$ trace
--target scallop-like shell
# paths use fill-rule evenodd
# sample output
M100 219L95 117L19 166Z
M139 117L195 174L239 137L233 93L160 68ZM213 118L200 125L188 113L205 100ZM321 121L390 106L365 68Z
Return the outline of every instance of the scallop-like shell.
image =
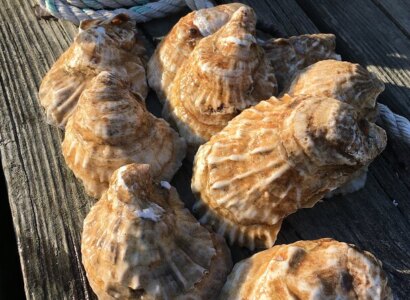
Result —
M195 207L202 223L211 224L217 232L226 236L230 241L249 248L273 246L282 221L285 217L301 208L312 207L327 193L347 182L356 171L370 163L386 146L386 135L383 129L364 119L360 119L352 106L332 98L305 96L291 97L286 95L280 100L272 98L244 111L208 142L200 147L195 158L192 185L192 189L198 201Z
M215 7L194 11L183 17L176 23L170 32L161 42L156 49L153 55L149 60L147 72L148 76L148 83L156 92L160 101L164 103L169 93L172 81L175 77L177 71L201 39L206 36L211 35L224 25L231 17L233 12L245 5L238 3L230 3L232 4L220 5Z
M244 6L235 11L230 20L218 31L210 36L203 38L177 72L168 101L164 107L163 116L175 122L181 135L187 140L188 147L195 151L199 145L209 140L211 136L223 129L229 121L246 108L276 93L276 81L272 69L266 59L262 48L257 45L255 35L256 18L254 12L250 7Z
M301 241L287 245L280 245L258 253L236 264L225 285L220 296L220 300L267 300L322 299L334 299L357 300L361 299L384 300L393 299L387 278L382 268L381 262L370 253L359 249L352 245L326 238L312 241Z
M116 74L103 71L94 78L87 89L82 93L75 111L68 121L64 140L62 144L63 154L67 164L74 173L77 178L81 179L88 194L97 198L108 188L109 179L114 171L125 164L134 163L147 163L151 165L152 176L156 179L170 180L180 166L186 151L185 141L163 120L155 117L147 111L143 100L129 90L129 84L123 81Z
M131 164L122 167L113 174L109 189L93 207L85 219L81 245L82 259L90 285L100 299L215 299L223 285L232 266L229 250L223 238L211 233L199 224L181 202L175 189L167 184L162 184L163 188L152 181L148 165Z
M270 62L273 67L280 91L287 87L292 77L300 70L316 62L327 59L336 59L340 60L340 56L335 53L336 39L333 34L305 34L307 35L293 36L287 39L283 38L273 39L266 41L262 45Z
M122 78L132 83L130 88L134 93L139 94L142 98L146 97L148 90L145 71L145 50L136 38L136 28L134 22L130 21L127 15L121 14L109 20L84 20L80 25L78 34L75 38L73 43L60 57L44 77L39 90L39 97L41 105L45 108L47 120L50 124L64 128L69 117L72 113L82 92L93 78L102 71L112 71L120 74Z
M376 100L378 96L384 89L384 84L373 74L358 64L354 64L349 62L333 60L323 60L311 65L297 73L289 88L286 92L291 95L309 95L331 97L350 104L356 107L360 116L364 116L373 121L376 117Z

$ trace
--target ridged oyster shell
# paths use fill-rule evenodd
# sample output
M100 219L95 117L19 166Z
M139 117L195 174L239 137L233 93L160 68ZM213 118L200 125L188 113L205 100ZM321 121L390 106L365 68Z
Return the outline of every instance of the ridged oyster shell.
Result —
M187 141L188 146L193 153L198 146L210 139L210 137L224 128L229 121L246 108L276 93L276 81L272 69L266 59L262 48L257 45L255 35L256 17L254 12L250 7L244 6L236 10L229 21L218 31L212 35L202 39L179 69L175 77L168 100L164 107L163 116L175 122L180 133Z
M375 121L377 115L376 100L378 96L384 89L384 84L375 75L359 65L344 61L330 60L323 60L311 65L297 73L293 79L288 90L284 91L292 96L301 95L309 95L330 97L348 103L355 107L359 116L366 118L370 121ZM365 186L367 174L367 166L356 173L351 180L336 190L329 193L326 197L339 194L345 194L357 191Z
M287 245L280 245L258 253L236 264L225 285L220 296L221 300L265 300L319 299L338 299L353 300L357 299L392 300L393 297L380 261L367 251L362 251L354 246L327 238L313 241L301 241Z
M286 93L290 95L307 95L331 97L350 104L357 108L358 114L374 121L376 116L376 100L378 96L384 89L384 84L373 74L358 64L343 61L331 60L323 60L311 65L297 73Z
M62 144L62 151L67 164L77 178L81 179L88 194L97 198L107 189L110 177L117 168L133 162L150 164L152 173L155 179L170 180L180 166L186 151L185 141L163 120L155 117L147 111L142 99L129 91L129 83L123 81L116 74L103 71L94 78L86 90L84 90L80 98L76 109L68 121L64 140Z
M127 15L121 14L109 20L91 20L83 21L80 25L78 34L75 38L73 43L60 57L44 77L39 90L39 98L41 105L45 108L47 120L50 124L64 128L69 117L72 113L82 92L93 78L102 71L112 71L120 74L123 79L131 82L130 89L144 99L148 91L146 80L145 68L146 60L144 56L145 50L136 38L136 28L134 22L130 21Z
M161 42L157 47L153 55L148 62L147 74L148 83L156 92L160 101L164 103L169 93L171 85L175 77L177 71L182 64L188 57L199 41L204 37L212 34L225 24L231 17L232 13L240 7L245 5L238 3L230 3L232 4L220 5L215 7L194 11L183 17L176 23L170 32Z
M109 189L93 207L85 219L82 240L82 259L91 287L100 299L215 299L223 285L232 266L229 250L223 238L212 233L202 227L184 206L174 188L163 184L164 188L152 181L148 165L131 164L122 167L113 174Z
M293 36L287 39L283 38L273 39L266 41L262 45L271 64L275 72L275 75L278 83L279 91L281 91L288 86L292 77L300 70L316 62L327 59L335 59L340 60L340 56L335 53L336 39L333 34L305 34L307 35Z
M211 224L217 232L226 236L230 241L249 248L270 247L275 241L283 218L301 208L311 207L327 193L347 182L356 171L369 164L386 146L386 135L383 129L358 117L354 107L332 98L309 96L290 97L286 95L281 99L272 98L244 111L208 142L200 147L195 157L192 184L192 190L197 198L195 209L200 217L201 223Z

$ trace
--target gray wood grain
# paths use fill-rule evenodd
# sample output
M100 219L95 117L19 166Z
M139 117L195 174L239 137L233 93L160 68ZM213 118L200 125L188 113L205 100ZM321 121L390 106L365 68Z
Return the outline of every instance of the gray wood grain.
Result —
M82 222L92 203L85 195L82 187L67 169L62 158L60 148L62 133L44 123L43 115L37 100L37 90L42 77L56 59L68 46L77 29L69 23L50 21L37 21L32 12L31 7L35 2L22 1L0 1L0 24L0 152L5 176L7 181L9 198L17 239L27 299L89 299L92 295L85 278L85 274L80 263L80 249L79 245Z
M85 195L82 187L65 165L60 149L63 133L45 123L42 110L37 101L37 90L42 77L61 53L67 48L77 30L69 22L36 20L31 7L35 4L34 0L0 0L0 132L0 155L7 182L9 199L16 233L27 299L91 299L95 297L88 286L82 266L79 245L83 219L94 201ZM286 219L277 243L287 243L302 239L329 237L356 244L364 249L371 251L383 261L396 296L405 299L410 293L410 198L409 150L397 141L390 140L386 151L371 166L367 185L363 190L347 197L336 197L322 202L314 208L300 211ZM366 65L388 84L382 100L396 111L409 116L409 83L410 71L405 57L410 57L409 41L404 34L380 8L370 1L344 1L344 5L331 1L299 1L275 0L251 1L243 1L254 7L266 30L286 35L330 31L338 34L338 49L345 57ZM150 22L141 27L142 31L148 38L145 43L151 53L155 44L149 38L161 36L167 33L180 14L169 18ZM189 208L194 200L190 190L191 165L186 162L172 182L177 188ZM161 107L152 91L147 100L148 108L158 116ZM233 258L237 261L252 254L244 249L232 248ZM392 200L399 202L398 206L393 205ZM358 4L356 13L353 2ZM362 5L371 5L366 10Z
M407 0L372 0L390 19L394 23L395 23L400 30L410 39L410 2Z

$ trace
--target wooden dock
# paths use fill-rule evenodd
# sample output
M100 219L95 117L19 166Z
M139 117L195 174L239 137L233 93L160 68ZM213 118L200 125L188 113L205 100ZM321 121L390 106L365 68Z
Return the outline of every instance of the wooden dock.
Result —
M68 47L77 31L76 27L67 22L54 20L37 20L33 12L34 0L0 0L0 152L2 168L7 182L8 195L17 241L27 299L95 299L89 286L81 263L80 242L83 220L94 201L85 194L81 184L66 166L60 150L63 132L46 124L42 110L37 99L37 91L43 76L63 51ZM337 51L346 60L361 63L386 83L386 90L378 99L396 112L410 119L410 4L408 0L248 0L243 2L254 8L259 18L258 28L269 35L284 36L321 32L337 34ZM410 299L410 150L399 140L389 139L387 149L371 164L366 187L357 193L325 200L311 209L302 210L288 217L283 224L278 243L287 243L302 239L329 237L354 244L373 253L382 261L397 299ZM139 27L145 38L149 53L153 52L155 38L164 35L187 10L164 19L152 21ZM189 208L193 199L190 191L191 166L186 162L172 182L177 188ZM148 108L158 115L160 108L154 92L149 93ZM246 250L234 249L233 256L236 261L250 254ZM232 1L216 1L226 3Z

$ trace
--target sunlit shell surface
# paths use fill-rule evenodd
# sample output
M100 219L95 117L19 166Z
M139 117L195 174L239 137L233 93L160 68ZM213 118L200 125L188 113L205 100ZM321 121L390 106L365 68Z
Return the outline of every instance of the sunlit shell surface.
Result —
M232 266L229 250L223 238L212 233L202 227L181 202L175 189L167 183L157 184L152 181L148 165L131 164L122 167L113 174L109 189L93 207L85 219L82 240L82 259L90 285L100 299L215 299L223 285Z
M318 61L328 59L336 59L340 60L340 56L335 53L336 40L334 34L308 34L306 35L294 36L287 39L283 38L273 39L267 41L262 45L270 62L273 67L280 91L281 91L289 84L291 79L296 72Z
M136 38L136 28L134 22L128 20L128 16L121 14L109 20L88 20L81 23L78 34L75 38L73 43L60 57L45 76L39 90L39 99L46 112L47 121L51 124L64 128L69 117L72 113L82 92L93 78L101 71L114 71L133 84L129 88L135 93L145 98L148 90L146 82L144 48Z
M366 299L379 300L389 300L393 298L387 279L380 263L371 253L359 250L355 246L329 239L321 239L312 241L301 241L287 245L280 245L258 253L236 264L226 283L220 296L220 300L283 300L306 299L327 299L362 300Z
M366 116L368 119L375 120L376 112L376 100L378 96L384 89L384 84L375 75L359 65L344 61L330 60L322 60L302 70L296 75L291 84L289 90L284 91L291 95L300 95L304 94L309 95L331 97L350 104L357 108L360 116Z
M177 71L201 39L206 36L211 35L224 25L231 17L232 13L240 7L245 5L238 3L232 3L192 12L180 19L170 32L161 42L156 49L148 64L148 83L156 92L160 101L164 102L170 90L171 83L175 77Z
M230 120L246 108L257 103L262 99L266 99L276 93L276 81L272 70L264 55L262 48L256 44L255 33L256 18L254 12L251 8L245 6L240 8L233 14L231 19L216 33L202 39L178 71L173 84L169 99L164 108L163 115L166 119L170 119L175 122L181 135L187 140L187 144L195 151L199 145L209 140L211 136L223 129Z
M68 121L64 140L62 144L63 154L67 164L77 177L82 180L88 194L98 198L108 187L109 180L113 172L119 167L133 162L150 164L152 173L155 179L170 180L181 164L182 160L185 156L186 146L185 141L163 120L155 117L146 110L143 100L129 91L129 84L123 81L113 73L101 72L90 84L88 88L82 93L75 111Z
M283 218L301 208L311 207L327 193L344 184L356 171L370 163L386 146L386 135L383 129L357 116L354 107L332 98L308 96L291 97L286 95L281 99L272 98L244 111L208 142L200 147L195 159L192 183L192 189L198 200L195 207L202 223L211 224L217 232L225 235L231 241L250 248L273 246Z

